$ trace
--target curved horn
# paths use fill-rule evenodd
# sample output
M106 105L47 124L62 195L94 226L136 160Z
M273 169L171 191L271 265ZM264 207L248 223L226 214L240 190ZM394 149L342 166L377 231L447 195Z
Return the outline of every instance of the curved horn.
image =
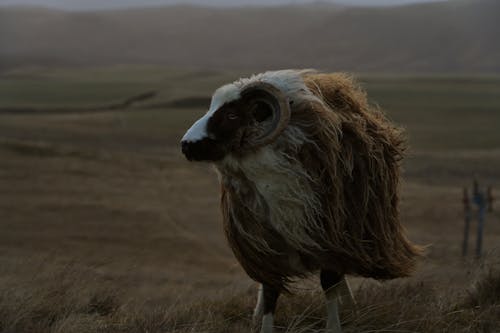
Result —
M290 119L291 113L289 102L287 96L279 89L270 83L264 82L256 82L248 85L241 93L242 97L251 94L256 96L251 99L252 102L262 102L268 105L272 111L271 122L268 130L264 131L263 134L252 140L251 144L251 148L256 148L261 147L275 141L277 137L281 134L288 124Z

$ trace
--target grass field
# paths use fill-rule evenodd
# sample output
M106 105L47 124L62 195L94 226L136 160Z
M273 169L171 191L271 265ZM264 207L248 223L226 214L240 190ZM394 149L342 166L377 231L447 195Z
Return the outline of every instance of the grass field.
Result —
M247 72L214 72L147 67L116 66L104 68L50 70L41 68L22 69L1 73L0 81L0 332L245 332L250 330L251 312L255 299L255 284L247 278L225 244L218 209L218 187L215 175L209 166L188 164L180 155L178 142L183 133L206 109L207 99L216 87ZM470 184L474 175L485 185L500 189L500 77L435 77L359 76L373 103L385 109L390 117L407 129L411 151L404 165L402 220L412 241L429 246L414 278L385 283L351 278L359 309L357 317L342 313L346 332L500 332L500 216L498 205L487 217L483 261L462 260L460 253L462 226L462 187ZM324 310L315 277L297 285L298 294L280 299L277 322L283 332L316 332L321 330ZM120 109L107 108L146 92L156 92L155 96Z

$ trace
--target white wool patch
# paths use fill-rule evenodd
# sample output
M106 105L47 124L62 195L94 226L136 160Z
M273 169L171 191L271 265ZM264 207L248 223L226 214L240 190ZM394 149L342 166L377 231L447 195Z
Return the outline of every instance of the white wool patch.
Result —
M242 159L226 158L218 166L223 180L233 184L238 181L234 178L224 180L224 169L237 170L245 174L246 178L252 182L260 196L266 203L269 210L268 220L261 223L269 223L280 233L290 246L298 250L304 250L321 249L321 245L309 235L326 236L318 218L321 213L321 201L314 189L314 181L298 160L294 157L303 144L310 141L301 130L290 125L274 144L262 148L253 154ZM267 253L275 252L265 239L255 237L247 233L244 225L237 220L237 214L232 214L238 232L254 242L258 248ZM258 217L265 210L260 202L256 202L254 210ZM290 254L290 263L293 267L300 268L300 261ZM279 147L287 147L289 154L282 151ZM238 186L233 187L238 193Z
M236 81L232 84L237 85L240 89L244 89L248 85L257 82L265 82L271 84L282 91L289 99L291 101L298 99L309 99L313 96L307 88L303 80L303 75L314 72L314 70L296 70L288 69L286 70L270 71L254 75L248 78L243 78Z
M181 140L181 142L195 142L201 140L206 137L207 137L207 129L206 131L208 121L210 117L207 112L202 118L201 118L196 121L188 130L184 135Z
M182 141L191 142L195 142L203 139L209 137L207 130L207 126L208 122L213 115L219 108L225 104L238 99L240 96L240 91L234 84L230 84L221 87L217 89L212 97L211 104L207 113L203 117L199 119L190 127L181 140Z
M254 184L269 206L270 222L281 235L296 249L300 249L305 246L319 249L320 247L310 236L310 229L321 228L316 224L320 208L320 201L311 185L310 177L299 161L294 160L292 156L287 155L273 147L265 147L256 154L244 160L239 167ZM300 146L301 137L294 136L293 140Z

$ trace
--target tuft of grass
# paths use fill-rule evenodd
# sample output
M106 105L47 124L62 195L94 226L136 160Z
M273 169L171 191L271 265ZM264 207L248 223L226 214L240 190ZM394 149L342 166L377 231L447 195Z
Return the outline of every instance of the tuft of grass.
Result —
M493 267L489 266L480 276L470 289L468 295L467 304L474 307L484 308L485 307L493 307L495 306L500 307L500 269Z
M90 271L79 268L73 264L57 268L51 265L49 269L30 262L33 267L32 275L26 274L18 274L3 278L0 294L0 329L4 332L99 332L107 326L107 322L120 306L118 299L118 291L114 289L111 281L100 278Z

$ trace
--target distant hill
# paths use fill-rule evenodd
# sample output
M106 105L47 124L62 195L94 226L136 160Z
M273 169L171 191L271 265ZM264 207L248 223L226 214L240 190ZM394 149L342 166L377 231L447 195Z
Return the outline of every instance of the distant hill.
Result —
M366 72L451 72L500 73L500 0L455 0L449 2L379 8L342 7L318 3L312 7L296 6L261 8L209 8L184 6L93 12L68 12L36 8L13 7L0 9L0 67L6 68L19 65L104 65L120 63L148 63L187 67L261 69L265 68L310 67Z

